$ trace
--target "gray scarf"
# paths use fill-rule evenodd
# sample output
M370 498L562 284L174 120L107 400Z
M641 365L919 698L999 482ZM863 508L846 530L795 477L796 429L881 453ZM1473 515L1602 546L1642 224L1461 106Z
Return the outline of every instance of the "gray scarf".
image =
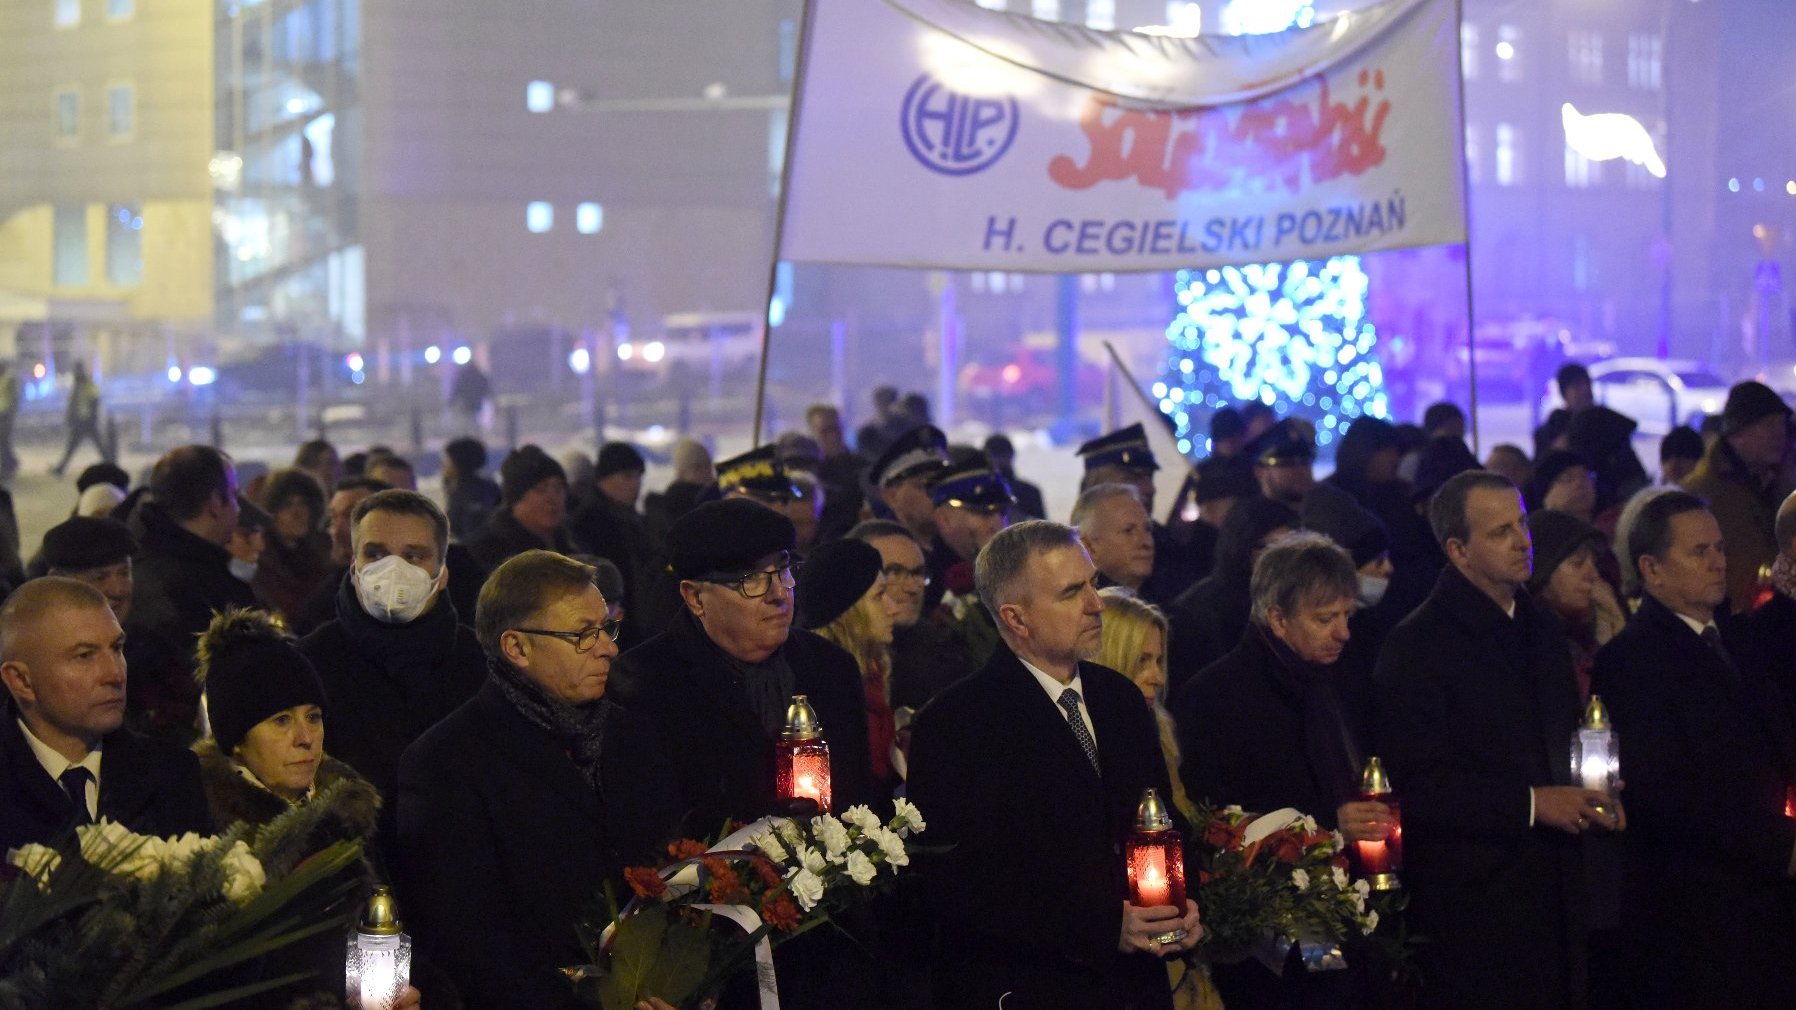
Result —
M509 663L489 657L488 664L489 675L500 690L525 719L547 732L566 750L578 770L602 801L601 762L604 734L609 708L603 700L580 706L572 705L550 696L537 684Z

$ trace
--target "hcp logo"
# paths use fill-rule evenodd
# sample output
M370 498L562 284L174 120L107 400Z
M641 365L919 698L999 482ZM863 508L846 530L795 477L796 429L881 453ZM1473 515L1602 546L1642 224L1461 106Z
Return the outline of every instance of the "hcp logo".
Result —
M945 175L960 176L974 174L989 167L1005 154L1017 134L1020 118L1017 100L1009 97L995 98L974 97L953 92L927 74L920 76L907 91L902 105L901 122L904 141L915 158L929 169Z

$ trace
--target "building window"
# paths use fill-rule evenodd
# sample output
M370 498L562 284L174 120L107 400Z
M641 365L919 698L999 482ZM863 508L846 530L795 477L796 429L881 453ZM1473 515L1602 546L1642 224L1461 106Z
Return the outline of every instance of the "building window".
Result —
M1465 130L1465 159L1468 182L1475 184L1481 182L1482 178L1481 166L1481 154L1480 132L1476 124L1467 123Z
M1031 15L1039 19L1053 21L1059 21L1061 14L1061 7L1060 0L1031 0Z
M1202 9L1199 3L1188 0L1169 0L1166 4L1165 23L1176 36L1196 36L1201 34L1202 24Z
M1113 292L1115 288L1115 273L1104 272L1106 273L1088 273L1080 275L1080 284L1082 292L1086 294L1104 294Z
M1006 9L1007 5L1007 0L977 0L978 6L988 9L1002 11Z
M129 287L141 284L143 271L142 254L142 234L143 220L140 206L135 204L113 204L108 207L106 245L106 274L108 282L114 285Z
M1592 161L1574 149L1568 141L1565 150L1564 163L1565 183L1568 188L1587 188L1601 184L1603 177L1603 163Z
M87 285L89 277L87 251L86 207L79 204L57 204L53 212L53 285L60 287L73 287Z
M1575 84L1600 85L1603 81L1603 39L1600 33L1592 31L1571 31L1567 37L1571 79Z
M1630 33L1628 43L1628 82L1630 87L1645 90L1658 90L1662 85L1662 40L1657 34L1643 33Z
M1478 78L1481 54L1479 43L1480 33L1477 25L1472 23L1462 23L1460 30L1461 43L1460 54L1462 76L1466 81Z
M1116 0L1087 0L1085 21L1087 26L1093 29L1108 31L1114 30L1116 25Z
M1495 129L1494 176L1497 186L1515 186L1522 182L1521 134L1519 129L1510 123L1498 123Z
M600 232L603 226L604 214L602 205L595 202L582 202L577 205L575 221L577 231L581 234L596 234Z
M108 120L108 135L112 140L128 140L133 136L135 128L135 107L134 86L127 84L109 85L107 110Z
M80 93L72 88L56 92L54 107L54 135L56 140L63 142L72 142L78 140L80 132Z
M54 0L54 24L56 28L72 28L79 25L81 18L81 0Z
M135 0L107 0L107 21L114 22L127 20L133 17L135 12Z
M555 88L551 82L543 80L533 80L528 83L526 90L526 105L529 112L536 113L546 113L553 110L555 103Z
M1521 31L1517 26L1507 24L1499 26L1494 51L1498 60L1497 69L1498 80L1507 83L1517 83L1523 79L1521 46L1522 42Z
M1661 180L1653 175L1642 166L1630 162L1624 164L1624 182L1627 188L1647 190L1656 189L1661 184Z
M546 201L532 201L527 205L526 214L526 227L530 232L539 234L548 232L552 229L554 220L554 209L552 204Z

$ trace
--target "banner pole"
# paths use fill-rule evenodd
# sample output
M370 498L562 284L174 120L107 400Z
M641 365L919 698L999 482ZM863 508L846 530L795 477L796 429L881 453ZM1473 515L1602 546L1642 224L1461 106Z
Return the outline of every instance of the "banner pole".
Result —
M793 89L787 112L787 131L781 165L780 182L776 202L772 250L763 302L763 330L757 372L751 446L757 449L762 443L769 355L772 329L772 302L776 292L785 218L788 205L791 164L808 67L808 59L814 13L814 0L804 0L799 31Z
M1144 392L1112 343L1106 339L1103 343L1116 374L1120 376L1126 386L1149 412L1154 415L1160 414L1159 405ZM1195 479L1197 473L1196 464L1188 455L1180 452L1180 459L1190 476ZM1112 406L1121 409L1113 400Z
M1472 193L1470 175L1464 152L1465 132L1467 126L1463 44L1457 47L1459 134L1457 138L1463 195L1465 235L1464 254L1468 396L1473 456L1481 455L1476 354L1474 281L1471 207ZM1463 37L1464 0L1456 0L1455 41Z

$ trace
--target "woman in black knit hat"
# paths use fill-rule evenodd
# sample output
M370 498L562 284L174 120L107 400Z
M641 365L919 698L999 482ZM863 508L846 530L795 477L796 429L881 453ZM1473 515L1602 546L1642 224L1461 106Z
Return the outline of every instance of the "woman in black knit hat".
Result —
M845 539L825 543L812 551L798 577L796 587L797 624L831 641L853 656L861 671L868 722L870 757L875 777L885 786L895 786L902 777L892 758L896 729L889 696L890 649L898 601L888 597L881 553L863 540Z

